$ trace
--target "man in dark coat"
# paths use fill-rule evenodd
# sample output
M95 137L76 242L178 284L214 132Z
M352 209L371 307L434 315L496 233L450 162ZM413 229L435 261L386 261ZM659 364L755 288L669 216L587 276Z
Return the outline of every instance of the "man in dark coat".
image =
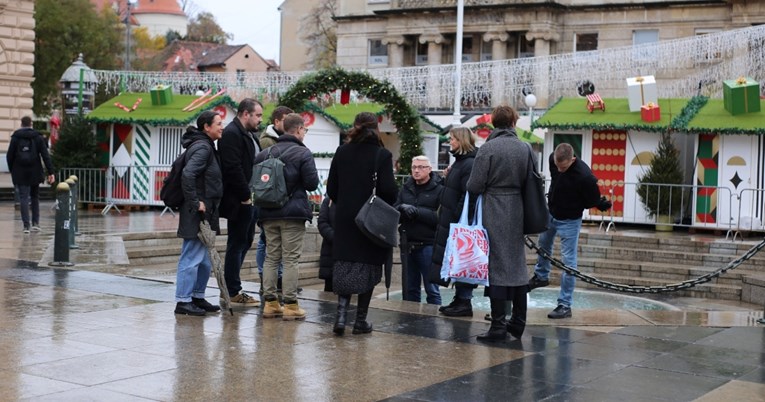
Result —
M55 177L52 163L45 138L37 131L32 128L32 119L25 115L21 120L22 127L12 134L6 157L8 167L11 173L13 185L18 193L24 234L39 230L39 220L40 216L39 207L39 185L44 177L40 160L41 156L48 174L47 178L48 184L53 184ZM29 211L31 199L32 218L30 223Z
M254 99L246 98L239 103L236 117L227 125L218 144L223 174L223 198L221 202L221 216L228 219L228 233L224 266L226 284L228 289L222 291L228 291L233 306L258 307L260 302L242 291L240 272L245 257L253 242L258 215L258 208L252 204L250 185L255 157L260 150L257 137L252 134L256 130L262 119L262 105Z
M281 317L285 320L300 320L305 318L305 311L298 306L297 292L299 260L302 254L303 240L306 230L305 224L313 219L313 213L308 201L307 192L318 189L319 178L312 153L303 143L307 131L301 115L293 113L286 116L284 122L285 134L279 137L275 145L257 155L255 163L259 163L269 157L278 157L284 164L283 172L287 190L290 194L289 199L281 208L262 208L259 217L266 236L267 251L263 274L265 306L263 310L263 318ZM283 265L283 285L284 309L280 306L277 295L278 268L280 261Z
M399 230L406 242L401 252L401 259L406 259L406 280L403 299L407 301L421 302L421 283L425 290L427 303L438 305L442 304L438 285L430 281L429 270L433 255L433 246L438 219L437 212L439 205L439 201L443 187L440 176L432 172L431 164L427 156L417 156L412 159L412 173L402 187L395 205L401 214Z
M581 228L583 210L597 206L602 212L608 210L611 206L610 202L600 196L597 180L588 166L582 161L575 157L572 146L566 143L560 143L550 157L549 162L552 181L548 195L548 203L550 215L549 229L539 236L539 247L552 256L555 235L559 235L561 239L561 255L564 263L571 268L577 269L577 252L579 235ZM572 316L571 307L576 277L563 271L561 278L561 284L558 305L547 317L553 319L568 318ZM539 256L533 277L529 280L529 290L549 285L550 260Z

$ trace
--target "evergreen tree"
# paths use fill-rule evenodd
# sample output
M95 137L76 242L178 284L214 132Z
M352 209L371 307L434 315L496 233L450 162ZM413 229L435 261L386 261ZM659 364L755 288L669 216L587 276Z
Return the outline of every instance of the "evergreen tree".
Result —
M656 152L645 175L639 178L640 184L637 189L637 193L645 206L650 216L662 215L675 216L681 212L681 201L688 201L683 199L681 186L662 186L661 184L683 185L683 172L680 166L679 153L673 142L669 133L663 133Z
M98 155L100 151L95 138L93 125L81 116L76 116L67 118L63 122L58 141L53 145L51 157L54 165L57 169L66 168L95 168L100 167L99 162Z

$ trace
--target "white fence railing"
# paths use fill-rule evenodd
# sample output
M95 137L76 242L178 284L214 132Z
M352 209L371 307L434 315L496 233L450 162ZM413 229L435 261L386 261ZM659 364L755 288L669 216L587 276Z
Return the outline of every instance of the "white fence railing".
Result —
M741 232L764 231L765 215L765 189L743 189L735 193L728 187L689 185L670 185L647 183L624 182L608 186L601 186L601 191L613 204L612 209L603 213L594 208L584 212L584 220L602 222L608 231L617 223L641 224L652 225L659 223L679 227L688 227L721 230L726 230L735 237ZM111 166L104 169L90 169L68 168L59 170L58 179L64 180L73 174L78 177L78 198L81 203L105 205L104 214L113 207L135 205L164 207L159 195L163 180L170 171L170 166ZM318 189L307 194L316 212L326 192L327 169L319 169L320 183ZM639 187L644 187L646 197L655 200L664 199L668 209L659 208L655 214L649 215L638 194ZM669 216L669 222L659 222L656 216ZM396 177L400 184L409 176L400 175Z

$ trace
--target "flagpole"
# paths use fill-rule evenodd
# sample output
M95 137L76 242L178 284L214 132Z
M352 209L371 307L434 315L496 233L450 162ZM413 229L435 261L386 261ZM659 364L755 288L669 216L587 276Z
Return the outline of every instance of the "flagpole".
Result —
M457 5L457 29L455 41L455 72L454 76L455 80L455 93L453 119L452 125L457 126L462 125L461 118L461 79L462 57L463 32L464 14L464 0L458 0Z

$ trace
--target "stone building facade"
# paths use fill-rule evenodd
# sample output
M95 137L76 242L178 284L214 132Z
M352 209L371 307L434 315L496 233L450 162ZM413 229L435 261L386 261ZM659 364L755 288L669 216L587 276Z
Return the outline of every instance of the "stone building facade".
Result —
M32 0L0 0L0 157L0 165L7 171L4 154L7 150L11 135L20 125L20 119L25 115L32 115L33 97L32 82L34 78L34 42L35 34L34 7L36 3Z
M463 62L499 60L603 49L669 40L765 23L765 1L747 0L617 0L464 0ZM337 64L346 68L375 68L449 64L454 62L457 0L338 0L337 30L338 44Z

